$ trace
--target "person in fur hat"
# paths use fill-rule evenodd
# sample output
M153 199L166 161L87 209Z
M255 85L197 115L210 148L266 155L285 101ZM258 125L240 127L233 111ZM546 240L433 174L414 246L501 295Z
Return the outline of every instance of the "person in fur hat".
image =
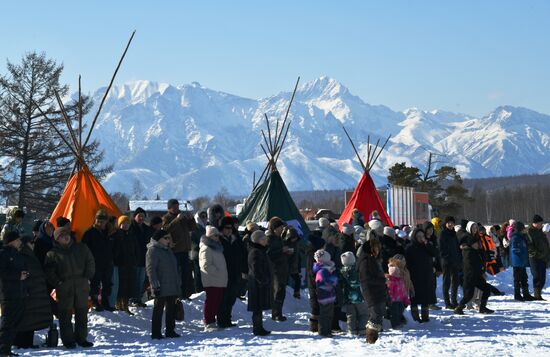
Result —
M352 224L354 225L352 226L359 226L364 227L365 223L364 217L362 213L356 208L355 208L352 213L353 220Z
M338 281L335 265L331 258L330 253L322 249L320 249L314 253L315 262L313 266L313 270L315 277L317 298L320 306L319 321L319 335L325 337L330 337L334 311L334 304L336 300L336 288Z
M410 274L406 266L406 263L403 255L398 254L388 260L388 267L387 282L388 292L390 299L390 319L392 328L397 329L402 325L405 320L403 314L405 307L410 304L410 300L409 295L412 290L414 295L414 289L410 278Z
M366 325L368 321L368 309L361 292L361 287L356 265L356 259L353 253L348 251L342 254L341 257L342 266L340 270L341 282L343 290L343 304L342 311L346 312L348 331L350 335L366 335Z
M252 311L253 334L257 336L265 336L271 333L263 327L263 311L271 309L272 302L271 283L272 272L267 253L267 238L262 230L256 230L251 234L250 238L248 258L248 311Z
M530 268L533 279L534 294L535 300L544 300L541 294L546 282L546 268L550 261L550 247L545 235L542 230L544 221L542 217L536 214L535 214L532 221L527 230L529 259L530 259Z
M382 328L382 324L386 306L387 295L386 280L381 264L381 259L380 255L381 247L380 243L373 233L369 239L365 241L358 252L358 268L363 296L368 306L369 318L367 325L366 336L366 341L370 344L375 343Z

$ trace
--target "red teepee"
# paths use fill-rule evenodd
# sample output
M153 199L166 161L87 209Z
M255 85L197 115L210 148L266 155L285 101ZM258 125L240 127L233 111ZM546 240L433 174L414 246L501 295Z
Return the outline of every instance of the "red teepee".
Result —
M370 175L370 171L392 135L390 135L386 140L382 147L378 147L379 139L371 151L370 136L368 138L368 148L366 164L362 160L351 138L345 128L343 128L352 146L363 169L364 173L359 183L355 189L351 198L344 209L338 222L338 226L342 227L344 223L350 224L353 220L352 214L354 209L358 209L362 213L367 223L369 215L375 210L379 212L380 217L385 225L392 226L392 223L379 196L373 181Z
M373 181L369 173L365 171L359 183L355 189L352 196L347 205L342 213L338 223L341 228L344 223L350 224L353 220L352 212L356 207L364 216L366 221L368 221L368 217L374 210L378 211L380 217L385 225L391 226L393 225L389 217L379 196Z

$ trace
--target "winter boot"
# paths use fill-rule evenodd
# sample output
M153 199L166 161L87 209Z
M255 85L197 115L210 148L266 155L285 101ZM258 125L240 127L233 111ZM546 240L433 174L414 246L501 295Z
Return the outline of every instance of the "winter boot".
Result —
M542 293L542 289L538 288L535 288L534 291L534 296L535 300L540 301L545 301L544 297L543 299L541 294Z
M422 306L421 311L421 322L428 322L430 321L429 316L429 311L431 306Z
M523 292L523 300L526 301L534 301L537 299L531 295L530 294L528 288L524 288L522 292Z
M454 314L460 315L464 315L464 310L465 306L461 305L458 305L454 310Z
M376 324L369 321L367 325L366 334L366 342L369 344L373 344L377 341L379 334L380 329L381 331L381 325Z
M133 316L134 314L129 309L129 300L127 298L123 298L121 302L122 304L122 311L126 312L128 315Z
M266 336L270 334L271 332L264 329L263 324L263 318L262 314L253 314L252 318L253 322L253 334L256 336Z
M521 296L520 288L519 286L515 286L514 289L514 300L519 301L524 301L522 294Z
M420 318L418 307L417 305L411 305L411 315L414 321L421 322L422 322Z
M430 311L431 310L437 311L442 309L442 308L435 304L430 304L429 307Z
M97 298L98 297L93 297L92 300L92 304L95 311L100 312L104 311L104 309L102 305L99 302Z
M494 313L494 310L492 310L483 305L481 305L479 311L480 313L485 314L490 314Z
M317 333L319 328L318 323L318 316L314 315L312 315L309 320L310 327L310 331L315 333L316 331Z

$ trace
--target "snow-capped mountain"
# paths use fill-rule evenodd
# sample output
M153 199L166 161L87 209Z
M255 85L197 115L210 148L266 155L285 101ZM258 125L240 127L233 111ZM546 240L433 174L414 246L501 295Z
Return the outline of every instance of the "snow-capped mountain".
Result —
M367 136L371 135L371 144L392 134L391 140L372 171L376 184L385 183L388 168L398 161L423 167L429 151L436 153L438 162L455 166L464 177L483 177L550 172L550 117L524 108L500 107L483 118L441 111L424 111L414 108L399 113L385 106L368 104L334 79L322 77L299 86L289 117L292 124L278 167L290 190L353 188L361 175L361 168L342 129L343 124L358 146L358 150L365 156L367 151ZM105 150L105 162L114 164L114 171L103 182L109 192L137 193L153 198L157 193L164 198L172 196L193 198L202 195L213 195L223 187L233 194L246 195L251 191L254 170L258 176L265 166L266 159L259 145L262 141L260 130L265 128L264 112L270 117L271 128L275 128L277 118L283 118L292 93L286 92L258 100L245 98L205 88L196 82L181 86L145 81L137 81L112 88L93 134ZM93 96L96 106L106 89L102 87Z

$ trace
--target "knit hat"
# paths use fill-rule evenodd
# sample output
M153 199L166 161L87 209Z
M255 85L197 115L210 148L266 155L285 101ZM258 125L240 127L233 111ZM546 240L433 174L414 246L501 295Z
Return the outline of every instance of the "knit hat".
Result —
M545 223L542 229L542 231L545 233L549 233L550 231L550 223Z
M269 230L273 231L280 227L285 226L286 224L283 220L278 217L272 217L269 222Z
M446 224L450 222L451 222L455 223L456 222L454 217L452 216L446 216L444 220L444 224Z
M540 215L536 214L535 214L533 218L532 223L537 224L535 223L540 223L544 222L544 220Z
M325 217L321 217L318 222L319 226L319 227L324 228L328 227L330 225L330 221Z
M179 205L179 201L177 199L171 198L173 199L169 199L167 203L167 207L169 210L172 206L176 205Z
M471 234L472 234L472 230L473 226L477 224L478 223L472 222L474 221L470 221L467 223L466 230L467 232Z
M162 224L162 218L158 216L156 216L152 218L150 222L150 225L153 226L158 224Z
M266 238L266 236L264 232L260 230L256 230L251 234L250 239L253 243L259 243L260 240L264 238Z
M133 215L134 217L138 215L139 214L143 214L145 216L147 215L145 210L143 208L139 207L134 210Z
M511 218L508 222L510 226L513 226L516 222L516 220L512 219Z
M59 237L63 235L68 234L70 235L70 230L69 226L63 226L56 229L55 228L54 235L54 239L57 240L58 240Z
M117 226L119 226L123 223L126 222L130 222L130 218L129 217L125 215L121 215L118 219L117 222Z
M56 218L56 224L58 228L60 227L67 226L65 225L70 224L70 220L62 216Z
M328 264L331 260L331 258L330 253L324 250L325 249L319 249L321 250L317 250L314 254L314 258L316 262L324 264Z
M358 225L357 225L353 227L356 235L358 236L359 235L364 231L364 228L362 226Z
M343 226L342 233L349 236L353 235L355 232L354 228L352 226L348 224L344 224Z
M388 226L384 227L384 232L383 230L384 235L388 236L392 238L395 238L395 230L391 227Z
M221 219L220 224L220 228L222 229L226 226L233 226L235 222L233 218L229 216L225 216Z
M344 266L348 267L352 266L356 263L356 259L353 253L349 251L344 253L341 256L341 261Z
M16 231L11 231L7 233L6 233L3 240L3 243L6 245L16 240L21 238L18 232Z
M155 232L154 233L152 237L153 240L155 241L159 241L160 239L168 236L168 240L170 236L168 232L164 230L160 229Z
M207 227L206 225L206 234L205 232L206 237L210 238L214 236L219 235L219 232L217 228L213 226L208 225Z
M368 227L376 232L377 234L382 235L383 235L383 229L384 227L382 222L378 220L370 220L368 223Z
M396 260L405 261L406 261L406 259L404 255L400 254L395 254L392 258Z
M95 218L98 219L102 220L106 220L108 219L108 215L106 211L103 209L99 209L96 213Z
M259 229L258 228L258 225L254 222L249 222L246 224L246 228L249 232L255 230Z

